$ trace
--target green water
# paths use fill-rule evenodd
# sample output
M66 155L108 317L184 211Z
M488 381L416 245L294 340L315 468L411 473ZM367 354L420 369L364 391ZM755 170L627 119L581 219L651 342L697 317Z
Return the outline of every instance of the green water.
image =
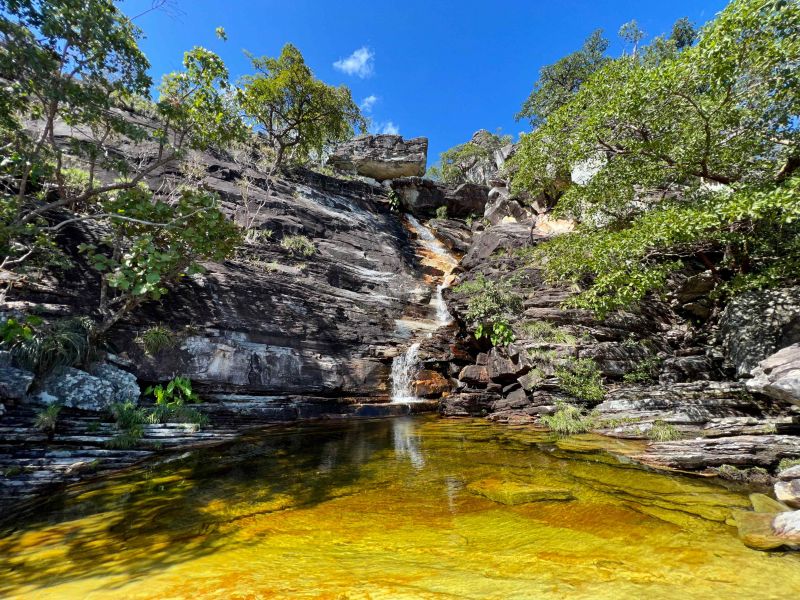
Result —
M638 447L586 435L558 440L545 433L472 421L405 418L271 429L226 447L192 452L173 462L71 489L0 540L0 598L370 598L787 598L800 591L800 557L787 553L763 553L745 548L727 522L731 511L749 507L745 490L732 490L708 479L655 473L635 466L619 456ZM601 450L614 445L615 455Z

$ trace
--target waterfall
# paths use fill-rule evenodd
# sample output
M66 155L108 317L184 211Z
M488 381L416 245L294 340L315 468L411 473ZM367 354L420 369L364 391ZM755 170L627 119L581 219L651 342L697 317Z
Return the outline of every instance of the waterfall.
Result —
M429 228L423 225L412 215L406 213L405 218L416 236L417 242L423 247L424 264L432 266L443 273L442 279L436 287L435 294L432 295L430 304L435 315L434 327L438 328L448 325L453 321L443 297L443 290L449 286L451 279L450 274L459 262L434 235ZM419 341L411 344L403 355L398 355L393 359L391 375L392 387L392 402L406 403L420 401L414 394L413 385L418 359Z
M398 355L393 359L391 375L392 385L392 402L411 402L418 401L413 390L414 372L416 368L420 343L417 342L410 345L404 355Z

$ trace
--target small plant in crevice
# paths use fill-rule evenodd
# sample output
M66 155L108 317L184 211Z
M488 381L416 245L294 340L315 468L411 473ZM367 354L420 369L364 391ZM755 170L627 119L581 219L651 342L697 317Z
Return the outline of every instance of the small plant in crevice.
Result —
M648 439L660 442L680 440L681 435L678 429L673 425L660 420L655 420L647 433Z
M594 428L597 420L595 415L578 406L559 401L556 404L556 410L554 414L550 415L544 415L540 417L540 422L553 431L561 435L568 435L586 432Z
M777 471L779 472L790 468L796 466L800 466L800 458L784 458L779 461L777 467Z
M443 220L448 218L448 212L447 207L446 205L442 205L437 208L435 212L436 218L437 219Z
M207 425L209 421L207 416L193 408L185 406L186 403L200 402L199 396L193 391L191 381L185 377L176 377L165 385L149 386L144 393L155 396L156 404L147 416L147 421L154 424L174 421L193 424L197 429Z
M570 345L575 345L577 338L573 334L546 321L528 321L522 325L523 332L533 341L542 343L546 343Z
M294 256L303 256L307 257L311 256L317 252L317 249L311 239L306 236L298 234L299 235L292 235L284 236L281 242L281 247L289 251Z
M175 334L170 330L163 326L159 325L155 325L150 327L140 334L139 340L145 351L148 355L153 356L164 350L174 347L177 342Z
M147 416L146 412L143 408L137 407L132 401L127 401L123 403L115 403L110 406L110 412L112 417L115 421L119 433L106 442L106 446L113 449L130 449L136 446L144 435L144 426Z
M471 213L466 217L465 222L466 226L471 229L476 217L475 213Z
M662 360L654 356L650 356L642 360L630 371L623 375L623 381L627 383L641 383L657 379Z
M555 374L559 381L559 385L564 392L573 397L592 402L601 402L605 395L605 390L602 380L602 375L596 362L588 357L579 359L572 359L555 369Z
M47 434L49 439L52 439L55 433L58 422L58 417L62 409L62 404L55 403L44 408L37 412L34 423L35 428Z
M388 199L389 207L391 212L396 213L400 212L401 204L400 198L398 194L395 190L390 190L388 194Z

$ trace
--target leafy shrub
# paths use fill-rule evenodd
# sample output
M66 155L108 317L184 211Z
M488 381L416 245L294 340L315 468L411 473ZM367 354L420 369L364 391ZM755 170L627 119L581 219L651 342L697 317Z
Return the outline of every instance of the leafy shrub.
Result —
M59 322L47 328L39 329L20 339L12 346L11 352L16 363L40 376L47 374L57 367L66 367L75 366L88 361L92 347L90 339L93 324L91 320L84 318L74 318Z
M661 364L661 360L657 357L648 357L639 362L634 369L623 375L623 380L627 383L637 383L649 381L656 379L658 374L658 370Z
M59 414L62 409L62 405L55 403L57 404L52 404L37 412L34 424L34 428L52 435L55 431Z
M488 336L493 346L504 346L513 342L516 338L511 326L506 319L500 319L495 321L491 324L491 328L485 326L481 322L476 328L474 334L476 339L480 339L485 336Z
M145 390L145 394L154 396L157 404L174 405L181 405L187 402L199 402L199 396L193 391L191 381L186 377L179 376L172 379L166 385L158 384L154 386L150 386Z
M564 365L556 368L555 373L559 381L559 384L563 391L573 397L593 402L599 402L603 399L605 392L600 371L594 360L585 358L570 361Z
M681 435L675 426L660 420L656 420L647 432L647 437L651 440L661 442L679 440Z
M149 327L140 336L140 341L147 354L153 356L164 350L174 347L176 343L174 332L160 325Z
M514 341L515 337L506 315L519 310L522 304L522 298L512 292L512 284L508 281L495 282L486 278L480 273L475 279L461 283L453 288L456 293L463 293L469 297L467 308L466 319L476 323L475 335L477 339L487 335L494 345L502 345Z
M314 254L317 250L312 241L307 237L303 235L290 235L284 237L281 241L281 246L293 255L310 256Z
M447 205L442 205L437 208L435 213L437 219L447 219L448 215Z
M400 198L395 190L390 190L388 194L389 207L391 211L396 213L400 211L401 205Z
M43 323L42 319L34 315L30 315L21 320L16 319L12 317L7 318L0 326L0 345L11 347L16 343L26 339L30 339L33 335L35 328Z
M540 422L553 431L562 435L567 435L587 432L595 426L596 416L579 407L562 402L557 402L556 407L556 412L552 415L544 415L540 417Z
M574 345L577 341L575 336L564 330L555 326L547 321L528 321L521 326L526 335L534 341L544 343L548 343Z

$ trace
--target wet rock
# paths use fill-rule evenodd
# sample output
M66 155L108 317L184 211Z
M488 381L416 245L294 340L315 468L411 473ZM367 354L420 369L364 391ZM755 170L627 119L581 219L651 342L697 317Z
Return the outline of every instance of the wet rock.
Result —
M105 410L117 399L117 391L113 384L105 380L75 368L69 367L58 370L47 378L43 384L42 391L35 397L41 402L48 404L60 403L65 406L84 410L97 411Z
M646 452L635 456L636 459L650 465L690 470L697 470L712 466L730 465L739 466L756 466L769 467L783 458L797 456L800 452L800 437L787 435L773 435L758 436L749 435L714 438L699 438L667 442L655 442L649 444Z
M773 398L800 406L800 344L796 343L782 349L763 360L758 365L752 372L753 378L746 382L747 388L751 392L764 394Z
M468 484L466 488L469 492L486 498L494 502L512 506L535 502L543 502L566 501L574 500L574 497L570 491L565 489L549 488L512 481L507 481L496 479L486 479Z
M450 390L450 383L443 375L438 372L427 369L421 369L418 373L414 382L414 390L416 396L424 398L431 398L438 397Z
M770 513L774 514L790 510L786 505L764 494L758 493L752 493L749 496L754 512L765 513Z
M405 140L401 136L384 134L360 136L337 146L327 160L327 164L340 171L355 173L380 181L402 177L424 175L427 162L428 139L423 137Z
M28 392L35 378L34 374L28 371L8 366L0 366L0 399L21 400Z
M497 394L488 392L460 392L448 396L442 399L440 405L440 415L451 417L484 416L488 413L490 404L501 397Z
M140 389L135 375L107 363L102 363L93 366L89 373L111 384L114 390L114 397L113 402L123 402L130 401L136 403L140 397Z
M775 483L774 488L774 492L777 499L785 504L794 508L800 508L800 478L796 479L782 480Z
M748 547L760 550L772 550L786 546L793 549L800 543L800 511L782 512L775 515L767 513L762 513L742 511L735 511L734 516L740 538Z
M739 377L746 376L763 360L781 348L800 342L800 287L779 289L750 291L735 298L728 304L720 318L718 340L725 354L727 361Z

